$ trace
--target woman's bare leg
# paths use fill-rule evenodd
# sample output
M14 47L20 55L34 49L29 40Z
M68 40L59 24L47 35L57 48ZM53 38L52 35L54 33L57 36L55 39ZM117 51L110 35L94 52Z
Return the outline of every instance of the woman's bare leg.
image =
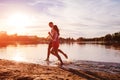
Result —
M54 49L53 48L50 52L51 54L57 57Z
M62 53L67 60L68 58L67 54L66 54L60 49L58 49L58 52Z
M55 50L55 54L60 62L61 62L61 65L63 65L63 62L61 58L58 53L58 50Z

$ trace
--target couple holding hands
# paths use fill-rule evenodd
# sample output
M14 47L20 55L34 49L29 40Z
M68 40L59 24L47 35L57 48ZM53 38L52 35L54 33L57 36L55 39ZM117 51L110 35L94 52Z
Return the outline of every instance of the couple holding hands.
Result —
M63 65L63 62L61 58L58 53L59 52L65 56L65 58L69 58L68 57L63 51L59 49L59 43L60 45L59 38L59 34L60 36L59 30L57 26L58 25L54 25L53 22L49 22L49 27L50 25L51 30L52 31L48 32L50 39L50 41L48 45L48 50L47 57L46 61L50 61L49 60L50 53L57 57L61 64L59 65Z

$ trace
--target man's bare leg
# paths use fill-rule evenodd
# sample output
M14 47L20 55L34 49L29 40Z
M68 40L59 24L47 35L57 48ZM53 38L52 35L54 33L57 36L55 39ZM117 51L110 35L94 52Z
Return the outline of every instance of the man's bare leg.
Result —
M48 49L46 61L49 61L49 58L52 46L51 48L51 44L49 44Z

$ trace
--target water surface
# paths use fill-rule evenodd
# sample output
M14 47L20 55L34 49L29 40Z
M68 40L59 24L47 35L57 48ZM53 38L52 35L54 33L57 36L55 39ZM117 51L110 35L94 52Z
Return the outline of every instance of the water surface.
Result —
M109 62L120 63L120 50L117 48L109 46L93 44L61 44L60 47L60 49L64 51L68 56L69 57L69 61L80 60L99 61L102 62ZM38 63L39 64L40 62L45 60L47 55L47 49L48 45L46 44L40 44L36 45L15 45L17 46L10 45L6 47L0 48L0 58L3 59L19 61L34 63ZM52 55L50 55L50 61L55 61L58 59ZM59 53L63 60L66 61L65 57Z

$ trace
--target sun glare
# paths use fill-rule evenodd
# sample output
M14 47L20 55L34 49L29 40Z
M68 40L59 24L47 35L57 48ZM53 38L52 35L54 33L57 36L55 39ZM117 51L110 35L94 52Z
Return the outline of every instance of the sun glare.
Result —
M26 27L31 25L31 22L32 24L30 17L26 14L20 13L16 13L11 15L8 17L7 23L9 27L14 27L14 32L19 33L20 34L25 33L26 29Z
M28 16L24 14L20 13L18 13L11 15L8 19L8 24L11 26L20 27L24 27L29 25L30 24L30 20Z
M15 54L12 60L19 61L24 61L25 59L19 54L21 53L16 53L16 56Z

